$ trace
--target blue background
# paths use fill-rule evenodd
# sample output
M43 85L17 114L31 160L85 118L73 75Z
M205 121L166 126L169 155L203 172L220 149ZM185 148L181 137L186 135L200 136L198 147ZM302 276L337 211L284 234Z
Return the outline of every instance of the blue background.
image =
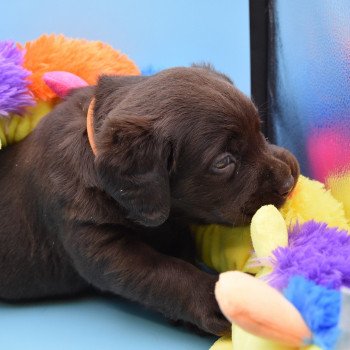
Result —
M248 0L222 0L218 1L206 0L129 0L125 1L111 0L89 1L80 0L36 1L7 0L0 3L1 20L0 40L7 39L23 42L34 39L44 33L62 33L68 36L104 41L123 51L136 61L141 69L153 66L156 70L172 66L188 65L194 62L210 62L233 79L238 87L246 93L250 93L249 23L248 18Z
M86 1L82 0L36 1L2 0L0 4L1 21L0 40L9 39L23 43L36 38L43 33L62 33L68 36L104 41L121 50L133 58L141 69L148 69L151 65L156 70L172 66L188 65L194 62L210 62L233 79L238 87L246 93L250 93L249 26L248 17L248 0L186 0L118 1L114 0ZM35 303L17 306L0 303L0 349L13 350L63 349L67 350L112 349L208 349L215 338L203 338L182 329L169 326L161 316L143 310L139 307L122 300L96 297L67 301Z

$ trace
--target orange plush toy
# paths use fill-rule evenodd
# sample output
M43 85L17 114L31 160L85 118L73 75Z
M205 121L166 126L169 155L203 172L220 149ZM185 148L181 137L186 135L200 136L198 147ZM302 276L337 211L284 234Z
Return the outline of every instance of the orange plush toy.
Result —
M18 115L12 112L5 118L0 118L0 148L19 141L25 137L35 128L37 124L71 88L75 88L87 85L94 85L100 75L139 75L140 72L135 63L124 54L114 49L109 45L102 42L68 38L63 35L50 35L44 35L33 41L29 41L25 45L17 44L18 48L23 51L23 68L29 73L27 80L29 81L27 95L35 98L35 105L29 104L27 108L23 108L22 115Z
M111 75L139 75L140 72L136 65L124 54L114 49L110 45L97 41L90 41L82 39L76 39L68 38L62 35L43 35L36 40L28 42L24 45L25 53L23 66L33 74L28 77L31 83L30 88L38 100L45 101L50 101L56 97L55 93L45 84L42 78L45 73L52 71L63 71L72 73L86 81L90 86L96 83L99 76L104 74Z

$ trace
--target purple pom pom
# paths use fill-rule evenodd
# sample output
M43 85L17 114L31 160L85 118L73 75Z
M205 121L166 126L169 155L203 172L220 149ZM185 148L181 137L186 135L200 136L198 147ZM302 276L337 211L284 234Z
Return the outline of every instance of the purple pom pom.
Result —
M23 59L23 52L16 47L15 43L8 41L0 41L0 116L8 116L9 113L16 113L21 114L24 108L35 104L34 100L28 89L28 82L26 79L31 73L22 67Z
M296 275L302 276L314 282L327 288L338 289L343 285L350 288L350 237L347 231L339 230L336 228L330 228L326 224L310 221L302 225L295 225L289 235L289 247L277 248L273 253L272 262L275 270L267 277L270 284L281 290L287 286L290 278Z

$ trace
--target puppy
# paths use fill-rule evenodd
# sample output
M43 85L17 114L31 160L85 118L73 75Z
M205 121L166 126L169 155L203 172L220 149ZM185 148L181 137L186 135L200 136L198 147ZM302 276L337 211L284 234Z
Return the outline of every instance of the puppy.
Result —
M11 300L66 296L92 289L113 293L160 312L169 318L191 324L207 332L219 335L228 331L230 326L220 312L213 293L217 277L200 270L195 266L193 244L188 227L194 223L214 223L226 225L239 225L248 223L255 211L262 205L270 203L280 206L294 186L299 173L297 161L288 151L269 144L261 133L258 113L252 102L235 88L229 78L208 67L171 68L150 77L101 77L96 87L78 89L43 119L33 133L21 142L0 151L0 181L2 204L0 208L0 299ZM90 109L91 128L87 136L87 117Z

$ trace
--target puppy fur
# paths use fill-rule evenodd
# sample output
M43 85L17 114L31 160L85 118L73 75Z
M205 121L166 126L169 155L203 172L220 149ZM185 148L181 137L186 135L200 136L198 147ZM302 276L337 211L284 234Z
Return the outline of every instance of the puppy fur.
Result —
M160 312L170 319L191 324L207 332L219 335L228 332L230 326L220 312L213 293L217 277L200 270L194 264L193 242L188 227L195 223L217 223L227 225L247 224L255 211L263 204L271 203L280 206L296 181L299 171L297 161L288 151L269 144L261 133L258 113L252 102L234 87L229 78L209 67L194 66L190 68L173 68L149 77L101 77L97 86L78 89L46 116L25 140L0 151L0 186L2 190L0 237L0 298L10 301L71 295L90 289L116 294ZM93 154L87 138L86 117L89 104L94 96L96 100L94 111L94 125L97 155Z

